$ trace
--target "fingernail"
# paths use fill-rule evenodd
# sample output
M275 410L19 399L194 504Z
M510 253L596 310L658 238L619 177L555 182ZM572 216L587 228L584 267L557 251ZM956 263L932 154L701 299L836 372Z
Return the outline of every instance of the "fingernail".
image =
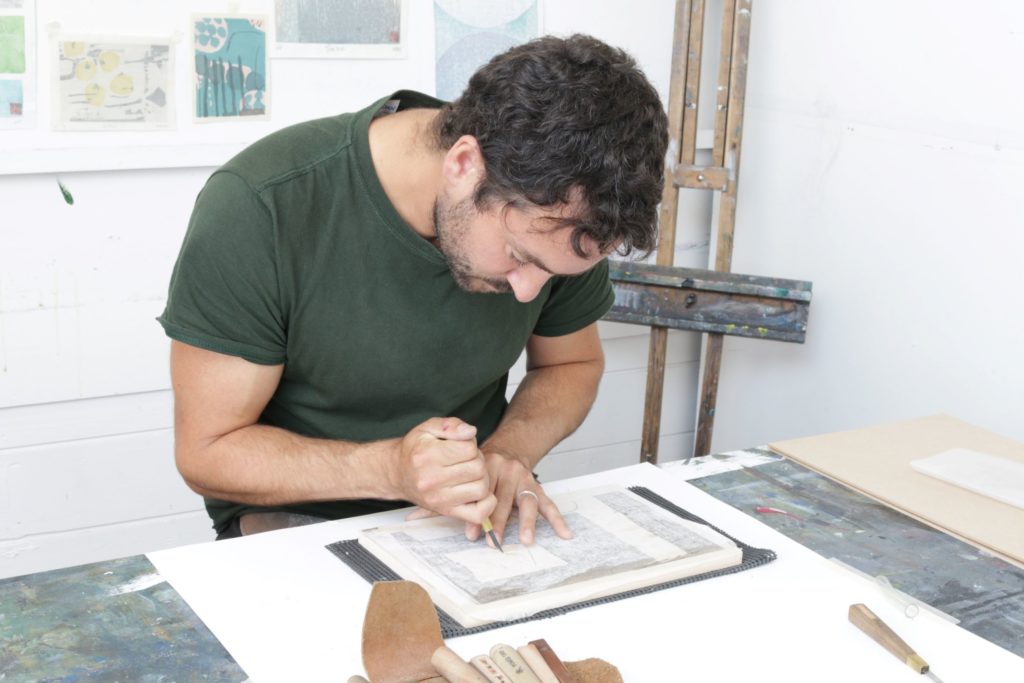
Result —
M458 427L458 433L462 435L469 435L475 432L475 427L464 423Z

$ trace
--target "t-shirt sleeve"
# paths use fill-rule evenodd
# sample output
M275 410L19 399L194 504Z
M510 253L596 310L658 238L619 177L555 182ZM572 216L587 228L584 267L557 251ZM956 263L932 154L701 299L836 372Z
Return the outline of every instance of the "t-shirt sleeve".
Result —
M565 335L577 331L598 320L609 310L614 302L614 294L609 277L608 264L606 258L582 275L569 277L563 276L556 278L533 332L538 335L552 337Z
M268 365L284 364L286 353L286 327L279 288L274 223L269 211L253 188L237 175L222 170L211 177L197 199L186 235L172 275L166 308L158 319L169 337L194 346Z

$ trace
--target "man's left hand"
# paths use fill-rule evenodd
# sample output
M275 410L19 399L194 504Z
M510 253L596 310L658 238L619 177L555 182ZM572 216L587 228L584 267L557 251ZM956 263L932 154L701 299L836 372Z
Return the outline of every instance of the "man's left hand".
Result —
M484 457L493 490L498 502L490 518L499 540L504 541L504 533L513 507L518 507L519 542L529 546L534 542L537 517L544 517L559 537L567 539L574 537L557 506L544 492L528 467L518 459L495 452L485 452ZM473 541L482 533L479 525L467 524L466 535Z

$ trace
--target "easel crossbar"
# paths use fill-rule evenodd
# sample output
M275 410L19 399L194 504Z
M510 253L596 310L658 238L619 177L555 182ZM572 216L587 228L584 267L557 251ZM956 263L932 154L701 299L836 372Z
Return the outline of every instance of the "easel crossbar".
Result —
M643 264L639 269L634 269L637 264L613 263L611 275L615 292L615 302L604 320L743 337L800 343L805 341L811 291L811 282L725 273L705 270L662 267Z
M750 275L702 269L660 266L653 264L610 261L609 266L612 283L635 283L746 295L776 299L809 302L812 297L812 283L808 281Z

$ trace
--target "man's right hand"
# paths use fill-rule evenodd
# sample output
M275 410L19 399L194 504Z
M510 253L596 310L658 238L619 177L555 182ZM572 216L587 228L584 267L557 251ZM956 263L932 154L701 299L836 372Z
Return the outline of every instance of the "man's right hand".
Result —
M454 417L429 419L412 429L397 443L394 453L392 475L395 486L403 498L427 510L474 524L481 524L493 511L498 501L492 492L486 464L476 442L476 428Z

